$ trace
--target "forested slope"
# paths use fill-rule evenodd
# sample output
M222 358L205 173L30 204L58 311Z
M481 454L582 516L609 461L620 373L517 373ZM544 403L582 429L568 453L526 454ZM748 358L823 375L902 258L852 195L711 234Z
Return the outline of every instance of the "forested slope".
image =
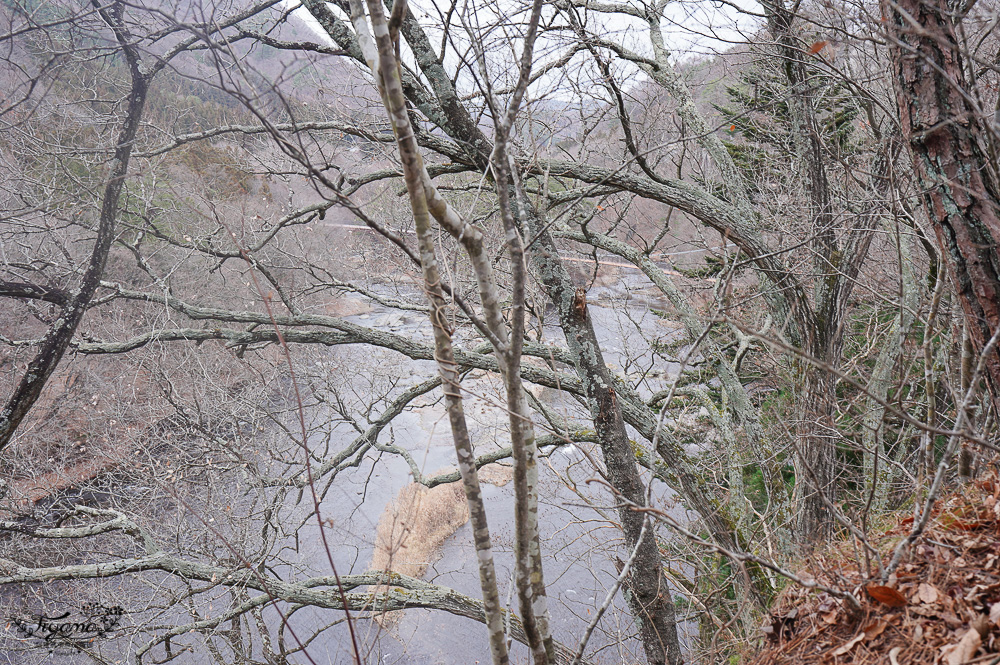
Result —
M667 3L513 2L489 7L373 1L21 3L2 4L0 134L0 605L15 619L0 649L39 662L54 647L82 661L348 662L706 662L883 656L910 663L935 652L955 663L994 653L995 629L963 611L991 618L997 415L998 136L995 7L916 0L903 4L766 2L740 12L695 4L684 17ZM678 30L715 36L695 53L672 52ZM63 614L92 629L45 635L41 623ZM757 656L762 624L779 640Z

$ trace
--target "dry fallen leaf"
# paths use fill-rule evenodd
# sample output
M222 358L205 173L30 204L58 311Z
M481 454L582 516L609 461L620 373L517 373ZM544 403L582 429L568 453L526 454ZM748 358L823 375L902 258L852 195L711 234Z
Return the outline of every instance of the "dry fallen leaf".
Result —
M931 604L937 601L939 595L937 589L932 585L925 583L920 583L918 591L918 596L921 601L926 604Z
M946 665L962 665L971 660L978 649L982 641L981 637L976 629L969 629L957 644L944 647L942 651Z
M990 623L986 616L978 613L969 623L970 627L974 629L984 638L989 635L991 628Z
M865 633L862 633L832 652L832 655L837 656L847 654L852 648L866 637Z
M882 603L890 607L901 607L907 604L906 598L897 591L887 586L875 585L867 585L866 590L871 597L877 601Z
M902 650L902 647L896 646L891 649L888 655L890 661L890 665L899 665L897 657Z
M950 611L945 611L940 613L940 618L952 628L957 628L963 626L965 622L954 613Z
M876 638L885 630L888 625L888 621L880 620L867 626L863 629L863 633L866 638L870 640Z
M989 616L989 621L994 624L1000 627L1000 601L992 605L990 609Z

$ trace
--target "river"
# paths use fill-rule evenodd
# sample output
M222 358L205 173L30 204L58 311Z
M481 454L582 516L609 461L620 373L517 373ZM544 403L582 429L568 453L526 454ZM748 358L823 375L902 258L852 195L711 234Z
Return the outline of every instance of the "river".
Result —
M568 445L546 451L540 462L540 527L553 637L573 649L616 579L615 558L627 559L609 493L599 485L586 482L597 475L586 447ZM371 567L379 521L412 478L409 466L398 455L371 450L358 465L341 471L319 504L330 552L323 546L315 519L305 518L311 507L310 494L289 493L272 518L286 529L274 544L270 572L289 580L330 574L330 558L340 575L362 574ZM453 665L490 662L484 625L439 611L411 608L387 622L355 617L354 626L365 662ZM679 334L677 327L652 314L637 277L620 277L611 284L590 289L590 312L608 363L631 374L643 370L652 375L637 386L644 396L664 387L679 366L653 358L650 337L667 344ZM433 362L409 360L393 352L334 346L311 357L311 366L297 368L302 382L317 385L326 376L341 397L353 394L361 406L374 390L384 390L386 382L398 381L396 393L437 373ZM453 466L454 451L447 419L436 391L418 399L380 437L409 452L423 474L433 474ZM291 662L350 663L353 658L348 628L339 612L310 608L296 609L290 620L295 636L279 629L282 620L272 607L263 613L275 641L283 631L287 643L308 642L307 653L294 656ZM469 526L466 521L427 553L422 579L479 598L479 580ZM463 382L471 435L481 453L508 442L497 377L474 371ZM587 659L594 664L641 662L641 647L633 637L634 627L619 592L587 647ZM513 499L510 483L483 484L502 596L516 606L512 591ZM371 307L347 317L352 322L429 341L427 315ZM315 403L304 413L309 424L321 426L309 437L312 450L336 449L358 435L330 406ZM154 609L168 586L176 592L182 587L166 577L155 594L146 593L150 610L130 606L132 624L148 622L170 627L189 620L175 609ZM550 389L535 390L538 397L562 417L581 422L587 416L579 403ZM132 656L139 643L123 639L103 641L100 650L106 656ZM206 663L203 649L187 653L177 646L191 640L177 638L174 663ZM672 492L655 482L652 497L656 505L671 508ZM235 482L222 491L232 493L234 510L241 510L240 488ZM199 607L203 616L217 614L228 601L216 594L217 607ZM545 328L546 342L561 342L561 331L550 325ZM528 662L525 648L513 645L514 662ZM302 459L294 445L285 451L286 458ZM289 459L272 463L276 473ZM78 657L63 656L64 662L86 661ZM260 657L259 640L250 650ZM140 587L138 582L128 592L134 597ZM674 515L684 517L682 509L672 508Z
M553 636L574 648L616 578L613 558L628 558L618 530L609 522L615 517L610 494L597 484L587 486L587 480L597 475L584 452L576 446L562 446L541 459L540 521ZM339 575L366 572L375 546L375 532L381 515L412 478L406 463L392 454L371 456L357 468L342 472L321 506L322 517L333 521L326 537L336 543L332 553ZM367 620L357 622L367 662L455 665L490 661L484 625L434 610L413 609L386 628ZM676 339L676 329L651 313L647 301L626 302L628 282L591 290L591 315L609 363L617 368L653 365L648 335L653 334L663 343ZM409 451L424 475L454 466L454 450L443 405L426 401L418 408L395 419L390 435L395 444ZM465 523L430 557L424 579L479 598L479 582L469 524ZM498 405L499 395L495 379L475 373L462 384L468 392L466 407L472 437L480 452L506 440L506 417ZM587 653L591 663L628 663L642 661L640 645L630 637L634 628L619 593L589 644ZM513 562L513 500L511 487L483 484L502 595L510 598ZM422 314L405 314L377 308L348 320L429 340L429 325ZM300 573L330 574L314 522L300 534ZM322 662L350 662L351 656L346 626L329 628L308 650L322 654ZM412 381L434 375L433 363L402 360L392 353L392 371ZM579 404L546 388L541 398L555 411L578 419L585 414ZM330 613L311 609L294 617L300 630L309 631L330 622ZM660 363L655 367L660 378L647 381L639 389L646 394L666 386L666 378L679 367ZM653 500L659 506L669 506L673 494L663 485L655 482ZM340 366L350 361L343 350L333 349L327 362ZM549 342L560 337L558 328L546 327ZM515 646L517 661L526 662L526 651Z

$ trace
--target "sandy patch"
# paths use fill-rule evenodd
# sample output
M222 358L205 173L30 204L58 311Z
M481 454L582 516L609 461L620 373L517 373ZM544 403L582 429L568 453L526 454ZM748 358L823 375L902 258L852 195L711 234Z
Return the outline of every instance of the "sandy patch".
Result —
M324 304L324 310L326 315L342 318L370 313L373 309L372 305L367 301L359 298L345 296Z
M502 487L512 480L513 474L513 470L511 466L496 463L483 466L478 473L480 482L488 483L498 487Z
M411 483L402 488L394 501L390 503L382 514L377 525L375 546L369 570L394 572L416 578L423 577L431 563L440 556L440 551L446 540L469 520L469 511L461 481L430 488L418 483ZM491 463L479 470L480 482L502 487L512 479L512 468ZM376 619L384 627L389 628L400 619L401 612L389 612ZM453 467L439 470L430 476L456 471Z

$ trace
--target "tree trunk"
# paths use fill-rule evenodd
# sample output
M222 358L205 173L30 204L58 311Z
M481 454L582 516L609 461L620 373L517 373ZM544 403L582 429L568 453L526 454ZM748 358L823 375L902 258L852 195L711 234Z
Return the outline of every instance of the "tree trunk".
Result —
M836 502L837 494L836 475L837 465L835 439L837 435L833 424L834 396L834 382L832 377L824 370L810 365L804 368L800 394L801 403L798 419L795 465L796 475L794 501L796 509L795 533L801 543L806 544L820 542L830 535L833 525L833 518L826 502Z
M966 394L970 387L972 376L976 362L976 358L967 323L964 327L960 358L960 377L961 395ZM972 480L973 473L974 451L967 441L963 440L957 464L957 472L960 482L968 482ZM974 425L975 409L971 407L967 415L970 425Z
M424 167L407 113L399 66L395 57L388 22L383 12L381 0L367 0L374 34L374 49L367 46L367 34L359 30L359 36L365 34L362 45L378 83L384 104L395 136L418 239L425 292L429 301L436 359L440 375L459 468L469 510L477 559L492 661L494 665L506 665L509 661L487 517L475 463L475 456L465 417L458 365L455 359L440 274L437 264L428 198L421 179ZM356 22L363 21L363 10L360 0L355 0L352 9L352 17ZM543 664L548 662L543 651Z
M955 13L946 0L882 0L903 136L907 139L929 219L951 267L950 271L977 355L1000 326L1000 199L982 143L990 118L973 104L966 81L963 57L956 34ZM985 361L985 378L995 408L1000 409L1000 349L994 348Z
M802 46L792 29L795 15L781 0L765 5L770 30L778 43L790 95L789 108L792 120L792 137L797 155L804 167L812 217L815 283L814 289L813 322L803 322L803 346L814 358L835 365L839 360L839 354L835 352L841 332L838 322L839 304L840 251L834 230L829 184L825 167L822 141L814 108L813 96ZM810 365L803 366L800 387L795 463L795 535L804 545L825 538L830 532L832 521L824 499L833 500L836 492L835 473L835 448L832 425L833 405L832 384L824 369Z
M553 239L533 210L521 209L521 218L526 221L528 235L537 238L537 249L532 254L542 284L559 313L560 323L585 390L610 483L623 498L638 505L646 505L645 489L624 423L620 404L589 316L584 289L574 287L560 259ZM679 665L683 662L676 625L675 610L666 580L662 572L663 566L653 532L649 528L640 540L644 516L624 506L618 511L627 546L638 550L628 577L626 598L639 630L647 660L652 665Z

